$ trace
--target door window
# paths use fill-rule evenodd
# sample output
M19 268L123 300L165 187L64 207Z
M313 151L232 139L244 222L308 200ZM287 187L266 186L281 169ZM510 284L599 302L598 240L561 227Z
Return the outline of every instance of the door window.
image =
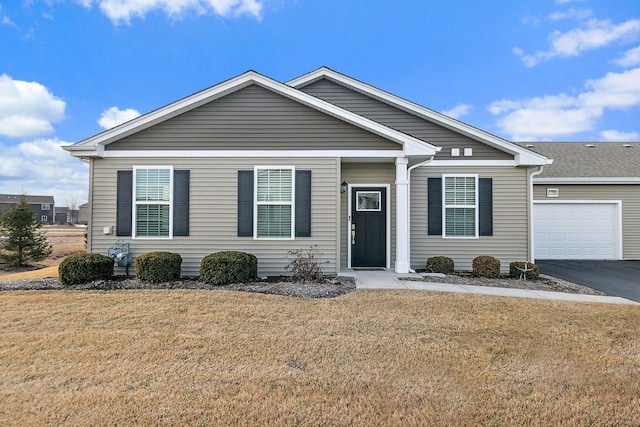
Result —
M356 208L357 211L381 211L381 192L377 191L357 191L356 194L357 201Z

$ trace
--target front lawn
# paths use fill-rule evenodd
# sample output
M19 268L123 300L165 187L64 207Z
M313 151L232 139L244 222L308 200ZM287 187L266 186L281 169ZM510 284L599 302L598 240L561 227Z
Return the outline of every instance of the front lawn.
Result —
M360 291L334 299L304 299L226 291L173 290L169 291L7 291L0 294L0 425L476 425L481 424L504 425L640 425L640 307L407 291Z

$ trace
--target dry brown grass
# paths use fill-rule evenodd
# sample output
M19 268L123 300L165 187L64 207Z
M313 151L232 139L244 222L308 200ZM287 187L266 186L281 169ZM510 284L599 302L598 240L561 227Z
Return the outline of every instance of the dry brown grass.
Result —
M516 425L640 425L640 307L604 305L409 291L361 291L336 299L311 300L226 291L119 291L115 292L29 291L0 293L0 425Z
M85 228L66 226L53 226L45 228L46 235L49 242L52 246L53 251L51 255L45 263L47 266L57 265L66 257L73 254L85 252L86 250L84 242L84 238Z

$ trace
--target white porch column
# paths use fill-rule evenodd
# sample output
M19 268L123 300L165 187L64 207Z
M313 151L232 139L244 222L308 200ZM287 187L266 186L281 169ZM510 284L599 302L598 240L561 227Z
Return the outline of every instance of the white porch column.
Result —
M409 227L408 184L408 159L403 157L396 158L396 210L396 252L395 273L408 273L410 267L408 250L409 232L408 225Z

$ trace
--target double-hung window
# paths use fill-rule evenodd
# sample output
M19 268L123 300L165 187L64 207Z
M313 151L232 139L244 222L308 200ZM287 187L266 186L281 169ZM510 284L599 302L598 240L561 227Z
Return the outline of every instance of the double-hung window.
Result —
M279 238L294 239L294 220L295 216L294 209L295 167L255 167L255 209L254 222L255 238Z
M171 238L173 229L173 193L173 167L134 167L133 192L134 196L133 217L133 233L134 237L153 238Z
M478 187L477 183L478 179L477 175L444 175L443 196L443 221L444 237L460 237L473 238L478 237Z

